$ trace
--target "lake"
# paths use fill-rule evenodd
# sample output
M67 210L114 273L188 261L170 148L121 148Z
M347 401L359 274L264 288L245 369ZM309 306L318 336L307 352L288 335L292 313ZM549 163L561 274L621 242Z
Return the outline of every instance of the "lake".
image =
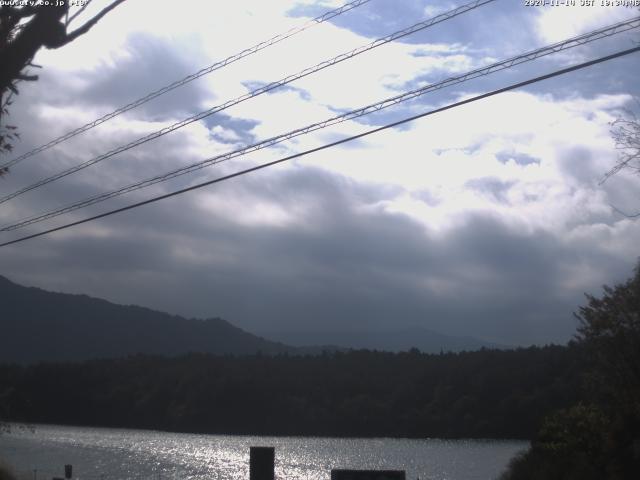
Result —
M503 470L512 456L527 447L529 443L524 441L411 439L352 439L297 437L281 437L181 434L152 431L40 425L34 425L34 431L12 428L12 432L0 434L0 457L11 464L22 480L47 480L64 475L64 464L73 464L73 477L82 480L119 480L123 479L152 480L205 480L248 479L249 446L273 446L276 450L276 477L282 479L329 479L331 468L392 469L406 469L408 480L485 480L496 478Z

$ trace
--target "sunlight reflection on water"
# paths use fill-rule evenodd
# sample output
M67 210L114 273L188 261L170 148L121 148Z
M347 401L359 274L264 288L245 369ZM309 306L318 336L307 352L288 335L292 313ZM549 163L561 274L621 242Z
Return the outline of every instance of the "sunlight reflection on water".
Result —
M276 450L276 477L280 479L305 480L328 480L331 468L406 469L408 480L485 480L497 477L514 454L527 446L527 442L468 440L452 441L433 439L419 440L397 439L358 439L267 437L179 434L150 431L51 426L40 425L33 433L14 429L11 433L0 436L0 456L14 466L24 480L47 480L63 476L63 465L69 463L74 466L74 478L78 480L214 480L248 479L249 446L274 446Z

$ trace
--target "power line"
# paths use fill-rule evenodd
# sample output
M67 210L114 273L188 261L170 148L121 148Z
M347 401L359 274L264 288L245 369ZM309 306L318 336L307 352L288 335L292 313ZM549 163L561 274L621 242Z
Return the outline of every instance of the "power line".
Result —
M321 15L303 24L239 52L223 60L213 64L153 92L118 109L67 133L10 161L0 165L0 169L11 167L24 160L91 129L117 116L201 77L276 44L308 29L367 3L372 0L354 0Z
M0 244L0 248L65 229L129 210L149 204L240 176L297 158L345 143L428 116L493 96L551 78L640 51L640 47L636 47L576 65L505 87L420 114L410 117L352 136L327 144L250 168L166 194L113 210L81 220L70 223Z
M281 79L258 88L250 92L163 128L110 151L38 181L32 184L22 188L0 198L0 205L20 195L72 174L128 150L173 132L183 127L253 98L329 67L337 64L397 39L401 38L434 25L440 23L494 1L496 0L476 0L469 3L412 26L376 40L365 45L327 60Z
M3 226L0 231L10 231L68 213L134 191L214 165L266 148L293 138L370 114L440 89L494 73L538 58L582 45L634 28L640 27L640 16L636 18L575 37L486 66L418 89L413 90L343 114L284 133L230 152L212 157L114 190L89 197L77 202L43 213L32 216L9 225Z

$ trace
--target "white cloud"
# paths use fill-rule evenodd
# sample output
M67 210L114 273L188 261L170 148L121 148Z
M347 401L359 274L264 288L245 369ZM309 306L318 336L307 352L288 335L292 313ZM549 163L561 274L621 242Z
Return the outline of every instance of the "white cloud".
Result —
M631 9L613 5L604 7L600 1L595 1L591 6L581 6L577 1L575 6L569 6L541 8L536 9L538 14L537 23L537 31L540 38L547 43L560 41L566 38L571 37L630 18L638 14Z
M432 227L444 227L452 216L463 211L491 210L531 228L563 228L571 218L589 217L575 211L586 208L604 215L606 198L584 202L584 197L593 187L571 173L568 162L578 148L595 152L588 168L601 168L613 161L607 122L611 120L611 112L629 99L624 96L602 96L559 101L553 97L519 93L510 93L416 122L408 130L387 132L365 140L358 148L342 148L317 154L305 161L364 182L399 187L404 194L383 203L390 212L404 212ZM262 139L333 116L335 108L355 108L397 93L392 89L435 70L458 72L471 68L476 61L463 45L438 43L412 45L396 42L291 84L297 90L277 90L231 108L226 114L256 122L250 133ZM114 66L128 57L126 34L142 29L148 34L174 40L191 51L216 46L235 51L305 21L284 16L292 2L236 2L226 6L224 12L214 10L210 2L191 2L188 9L164 6L140 0L114 12L79 46L49 53L57 68L67 70L70 85L87 79L73 75L88 68L98 69L112 61ZM331 24L324 24L283 43L212 74L203 80L215 97L214 104L246 93L249 89L241 82L268 82L365 43L371 40ZM621 17L610 9L539 9L538 28L545 41L578 33L604 20ZM216 125L208 131L195 123L178 135L192 156L203 158L235 148L212 140L239 142L241 135L228 126ZM75 122L88 121L96 112L88 108L43 105L40 109L45 119L66 130L70 117ZM278 150L264 153L255 159L275 158L282 151L296 152L326 143L329 134L322 132L288 142ZM104 131L115 138L123 128L130 134L154 131L164 125L141 118L116 121ZM500 200L477 189L467 189L468 181L481 178L493 178L511 185ZM364 127L352 121L330 130L339 136L361 132ZM512 151L539 160L537 164L519 165L516 160L498 159ZM415 199L419 191L430 191L438 200L437 208ZM112 39L115 24L122 33L116 42L103 43L107 36ZM256 218L279 217L267 213ZM143 24L133 19L148 18ZM198 46L193 46L196 31Z
M593 215L611 215L607 196L608 186L598 190L597 181L616 158L609 132L610 113L630 100L628 96L599 96L591 100L580 98L559 101L549 95L542 96L519 92L505 94L488 102L480 102L413 123L410 130L386 132L366 140L366 145L358 149L341 149L339 154L325 152L309 158L310 163L356 179L400 187L405 194L386 203L389 210L408 214L435 229L449 225L448 218L457 213L479 210L497 211L506 219L530 229L544 229L562 235L573 225L591 221ZM512 184L502 199L469 189L465 186L471 179L491 178ZM513 158L505 161L500 153L517 152L536 159L538 163L518 164ZM432 192L438 200L437 206L430 206L415 199L422 190Z

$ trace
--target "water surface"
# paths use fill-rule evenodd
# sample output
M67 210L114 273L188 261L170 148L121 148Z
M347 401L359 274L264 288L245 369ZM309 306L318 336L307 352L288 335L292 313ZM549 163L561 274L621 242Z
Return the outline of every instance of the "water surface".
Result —
M215 480L248 479L249 446L274 446L276 450L276 477L282 479L320 480L329 478L331 468L384 469L404 469L408 480L488 480L498 476L515 453L526 448L528 443L523 441L410 439L351 439L296 437L265 437L183 434L134 430L36 425L33 432L13 428L10 433L0 435L0 457L12 465L22 480L50 480L54 477L63 477L65 464L72 464L74 477L80 480L120 480L124 479L153 480Z

